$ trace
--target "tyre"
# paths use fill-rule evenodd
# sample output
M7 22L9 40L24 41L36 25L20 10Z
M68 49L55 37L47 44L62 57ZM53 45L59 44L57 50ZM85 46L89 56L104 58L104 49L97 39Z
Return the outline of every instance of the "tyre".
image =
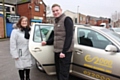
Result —
M43 68L39 62L37 61L36 60L36 65L37 69L43 72L45 72Z

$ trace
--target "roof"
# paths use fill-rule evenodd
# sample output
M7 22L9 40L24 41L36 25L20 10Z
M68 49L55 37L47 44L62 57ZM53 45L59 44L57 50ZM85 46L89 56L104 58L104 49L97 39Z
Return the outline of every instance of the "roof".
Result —
M69 10L65 10L67 11L63 11L65 12L63 13L68 12L75 14L78 14Z
M11 4L12 5L19 4L29 2L32 0L4 0L6 4ZM0 3L3 3L3 0L0 0ZM43 0L42 1L45 6L46 6L46 5Z
M27 2L31 0L4 0L6 4L7 3L10 4L14 4L15 5L17 3L24 2L22 3ZM3 0L1 0L0 1L1 2L3 2Z

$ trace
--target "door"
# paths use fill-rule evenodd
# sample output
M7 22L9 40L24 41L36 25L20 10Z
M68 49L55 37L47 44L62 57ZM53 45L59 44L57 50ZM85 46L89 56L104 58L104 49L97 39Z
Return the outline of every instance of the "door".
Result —
M118 71L118 68L120 67L116 66L120 63L116 62L116 58L118 61L120 58L120 57L119 53L115 52L106 52L105 50L106 46L110 44L113 45L114 45L110 39L109 39L100 33L96 31L90 29L84 28L78 28L78 30L76 30L75 37L76 37L74 53L73 58L73 74L77 74L77 75L81 76L90 80L94 80L98 79L103 80L119 80L120 76L120 71Z
M49 37L50 36L53 29L53 25L48 25L38 24L34 24L32 27L31 34L30 34L29 49L34 58L40 63L42 67L48 75L56 74L55 73L54 62L54 58L53 45L51 45L41 46L41 41L44 41L42 40L46 41Z

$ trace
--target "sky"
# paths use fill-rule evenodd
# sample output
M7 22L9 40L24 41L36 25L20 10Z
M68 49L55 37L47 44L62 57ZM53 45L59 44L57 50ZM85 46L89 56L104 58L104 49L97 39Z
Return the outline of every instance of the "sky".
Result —
M97 17L100 17L111 18L111 15L116 13L120 12L120 0L42 0L46 3L44 4L51 6L49 7L53 6L51 5L55 3L60 4L61 7L64 13L65 10L69 10L77 13L77 11L82 14L89 15Z

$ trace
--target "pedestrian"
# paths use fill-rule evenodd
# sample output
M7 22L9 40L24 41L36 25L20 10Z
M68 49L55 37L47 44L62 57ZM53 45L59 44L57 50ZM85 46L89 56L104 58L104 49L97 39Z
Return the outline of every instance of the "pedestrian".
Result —
M52 7L52 11L55 18L54 31L54 38L52 38L47 41L42 41L42 45L44 46L45 45L52 45L50 44L54 43L54 51L55 55L54 53L56 71L57 77L58 80L68 80L69 78L69 74L71 59L73 48L74 47L73 34L74 31L73 22L71 18L67 16L63 13L62 14L62 10L59 4L53 4Z
M24 75L26 75L26 80L30 80L30 69L32 65L32 61L30 53L28 47L28 41L30 36L29 31L30 33L30 26L28 24L28 18L24 16L22 16L19 20L17 24L16 25L17 28L12 31L10 39L10 52L12 56L12 57L15 61L15 65L18 70L19 74L20 80L24 80Z

